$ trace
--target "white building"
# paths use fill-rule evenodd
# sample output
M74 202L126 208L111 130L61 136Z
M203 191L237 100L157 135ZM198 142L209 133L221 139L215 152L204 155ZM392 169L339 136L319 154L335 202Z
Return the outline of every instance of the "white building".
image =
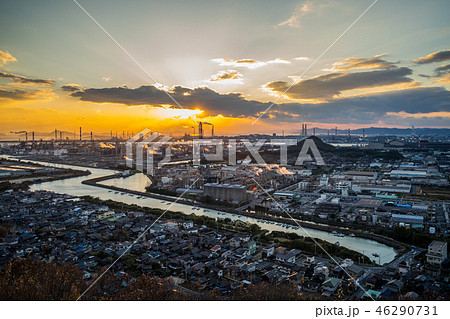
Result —
M447 243L445 242L438 241L434 240L428 247L427 260L428 263L432 264L441 265L443 261L447 258Z

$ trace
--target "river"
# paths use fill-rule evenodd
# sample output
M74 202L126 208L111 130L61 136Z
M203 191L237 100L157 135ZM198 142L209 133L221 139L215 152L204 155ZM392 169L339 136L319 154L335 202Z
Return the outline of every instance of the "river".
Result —
M163 209L170 208L171 211L179 211L186 214L193 214L203 216L208 216L214 218L228 218L256 224L262 228L271 231L282 231L293 232L303 236L309 236L334 243L338 240L341 246L357 251L373 259L372 253L377 253L380 257L373 261L383 264L391 261L396 257L396 252L393 247L368 239L348 236L342 237L337 237L329 232L308 228L301 228L297 230L291 228L287 229L279 225L263 223L258 219L219 211L211 209L198 208L185 204L177 203L146 197L137 198L135 195L124 193L118 193L104 188L87 185L80 183L84 180L113 174L115 171L107 169L87 168L77 166L35 161L28 161L48 166L81 170L88 170L92 173L91 175L30 185L30 190L44 190L78 196L90 195L105 200L112 200L129 204L136 204L140 206ZM137 191L145 192L145 188L150 182L147 176L141 173L138 173L129 177L112 179L101 182L104 184Z

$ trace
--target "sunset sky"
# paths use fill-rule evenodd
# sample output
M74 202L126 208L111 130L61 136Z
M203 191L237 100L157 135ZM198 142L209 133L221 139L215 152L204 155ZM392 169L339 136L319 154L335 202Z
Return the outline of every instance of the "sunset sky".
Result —
M23 130L46 132L54 129L72 131L80 126L97 132L122 131L136 131L146 128L174 134L193 131L189 127L201 120L213 123L218 134L286 132L295 133L301 129L301 123L324 128L337 126L342 129L377 126L382 127L450 127L450 1L379 0L338 40L340 36L375 0L260 1L154 1L78 0L79 4L102 26L104 31L73 0L11 1L1 0L0 23L0 133ZM322 54L321 58L294 84L298 77ZM274 105L253 125L254 121L275 101ZM107 35L105 29L132 57ZM336 39L337 43L323 53ZM179 108L172 99L178 102L183 109Z

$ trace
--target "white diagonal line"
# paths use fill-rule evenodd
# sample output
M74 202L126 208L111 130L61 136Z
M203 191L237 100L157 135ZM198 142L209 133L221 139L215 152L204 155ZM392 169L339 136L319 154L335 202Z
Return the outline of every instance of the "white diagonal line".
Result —
M344 269L335 259L335 258L330 255L309 233L309 232L298 223L278 202L253 178L252 178L255 183L269 196L271 200L277 204L283 211L285 213L289 216L289 218L297 224L314 242L315 244L319 246L319 248L323 250L329 258L335 262L346 274L355 284L359 287L374 301L375 301L372 296L368 294L366 290Z
M88 17L104 31L124 52L139 68L143 70L145 74L151 78L155 83L159 83L128 51L106 30L104 28L88 11L75 0L73 0L81 9L81 10L85 12ZM197 125L199 123L190 115L188 113L169 92L163 90L166 94L180 109L184 110L184 111L188 117L192 119Z
M109 271L109 269L117 263L117 261L121 259L132 247L133 246L146 234L157 221L162 218L165 213L195 184L199 178L197 178L175 201L171 203L171 204L157 219L138 236L134 241L116 260L99 276L96 279L76 300L77 301L78 301L97 283L99 279L101 279L105 273Z
M284 96L291 87L298 83L303 76L316 62L322 58L324 54L326 54L328 50L329 50L348 32L353 26L378 0L375 0L357 19L353 21L347 29L324 51L315 59L301 75L297 77L297 78L282 94L278 96L276 100L270 104L264 112L258 116L258 118L250 125L253 125L268 111L272 108L275 103L277 103L280 98Z

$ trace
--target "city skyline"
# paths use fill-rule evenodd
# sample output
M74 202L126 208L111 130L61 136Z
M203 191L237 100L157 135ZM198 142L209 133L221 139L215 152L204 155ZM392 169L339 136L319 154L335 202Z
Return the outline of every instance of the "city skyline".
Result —
M381 1L289 1L285 3L238 2L216 3L197 1L186 3L179 1L160 3L136 1L130 4L113 1L78 2L130 54L132 59L73 1L62 2L50 1L45 4L18 1L5 3L1 13L0 84L1 133L12 131L51 131L55 128L69 132L81 126L90 131L138 131L144 127L179 135L198 120L214 123L217 134L288 132L299 131L300 123L307 123L309 127L335 128L388 127L422 127L449 128L450 49L447 40L450 33L450 24L447 20L448 2L398 1L394 3ZM342 37L337 38L371 5L370 9ZM324 52L337 39L336 44ZM300 81L295 81L306 71Z

